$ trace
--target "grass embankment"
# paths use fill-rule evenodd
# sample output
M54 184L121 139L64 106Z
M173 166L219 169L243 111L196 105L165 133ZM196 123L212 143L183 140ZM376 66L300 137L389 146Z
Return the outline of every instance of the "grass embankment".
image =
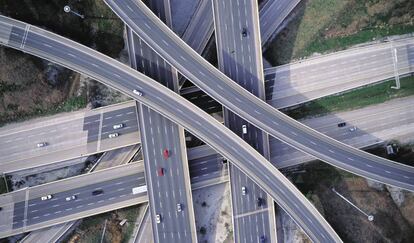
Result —
M266 59L274 65L279 65L291 62L292 60L305 57L313 54L341 50L353 45L379 39L386 36L410 33L414 32L414 1L408 0L393 1L385 0L305 0L300 3L294 11L295 16L285 29L278 34L268 48L265 54Z
M80 225L75 229L75 231L66 238L65 241L72 242L84 242L86 243L101 242L102 233L105 225L105 220L107 220L105 235L103 241L104 242L128 242L132 234L137 216L142 207L136 206L126 208L94 216L84 219ZM121 220L127 219L127 223L123 226L118 225Z
M7 192L7 188L6 183L4 177L1 177L0 175L0 194L6 193Z
M395 85L395 81L391 80L386 82L350 91L339 95L329 96L312 101L294 109L284 111L286 114L296 119L323 115L328 113L351 110L371 105L383 103L388 100L414 95L414 77L412 76L400 78L401 88L398 90L390 88Z

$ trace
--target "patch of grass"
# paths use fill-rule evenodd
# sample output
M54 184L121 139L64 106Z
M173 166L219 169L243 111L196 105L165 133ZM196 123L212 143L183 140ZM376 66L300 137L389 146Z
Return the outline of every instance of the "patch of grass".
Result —
M274 65L279 65L288 63L295 59L302 58L317 53L329 52L344 49L350 46L382 38L386 36L395 35L399 35L414 32L414 1L410 0L388 1L390 0L303 0L296 8L292 19L287 25L275 38L269 45L265 55L266 59Z
M7 188L5 180L5 178L0 176L0 194L7 193Z
M338 37L326 39L318 39L310 43L306 49L302 51L301 56L309 56L315 53L322 53L330 51L337 51L342 50L354 45L382 38L388 36L405 34L414 32L414 25L398 25L396 26L389 26L381 28L368 28L361 31L355 34L347 36L342 37Z
M0 127L10 122L18 122L27 120L33 118L44 116L57 114L63 112L69 112L78 110L86 107L87 103L87 99L85 95L75 96L69 98L62 103L56 105L49 108L46 108L40 105L31 112L22 112L16 111L13 117L7 114L0 114ZM14 107L9 107L7 108L11 109Z
M397 90L390 88L395 85L395 81L391 80L383 83L365 87L334 96L329 96L309 102L295 109L287 110L284 111L286 114L296 119L306 118L312 116L318 116L334 112L350 110L365 107L370 105L379 104L391 99L404 97L414 95L414 77L412 76L400 78L401 85L401 89Z

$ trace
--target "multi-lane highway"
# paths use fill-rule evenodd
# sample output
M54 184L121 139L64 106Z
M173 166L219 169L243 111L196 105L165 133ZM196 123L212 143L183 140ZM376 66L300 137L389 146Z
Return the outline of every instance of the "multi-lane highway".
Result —
M127 102L117 105L86 111L75 112L69 114L59 115L48 119L42 118L33 121L4 126L0 131L0 173L6 173L31 168L84 156L134 144L140 143L140 138L135 107L134 102ZM123 127L119 129L112 129L115 124L123 124ZM109 138L110 133L118 133L119 137ZM38 147L37 144L44 142L47 144L43 147Z
M94 78L105 84L126 94L156 110L173 121L181 125L190 132L201 138L213 148L237 165L267 192L280 205L284 208L312 239L320 241L328 239L335 241L340 241L339 237L308 200L277 170L264 158L257 152L249 147L244 141L236 136L213 118L196 107L186 100L147 77L110 58L91 49L49 32L27 24L1 16L0 21L0 43L19 50L50 60ZM146 95L138 96L133 93L134 88L140 90ZM147 21L143 21L144 25L148 25Z
M143 3L126 0L107 0L106 2L122 20L148 44L179 71L201 89L224 105L224 106L256 126L262 129L271 135L296 148L340 168L376 181L414 191L414 168L390 161L353 148L328 137L309 128L281 113L236 84L230 79L215 68L195 52L153 15ZM133 19L140 19L141 21L135 23Z
M407 98L395 100L378 105L356 110L305 120L302 122L334 138L350 144L357 147L364 147L378 143L378 138L380 141L398 138L398 139L411 138L414 134L414 110L412 107L414 97L407 97ZM228 181L226 166L222 164L222 157L206 145L187 150L190 162L191 179L194 190L202 187ZM315 159L298 152L290 152L290 148L280 142L271 140L271 149L277 151L276 156L272 157L272 163L277 167L282 168L297 164L296 161L306 162ZM61 182L58 181L42 186L45 187L44 191L48 191L52 188L60 188ZM348 127L338 129L335 125L339 121L347 121ZM358 130L354 132L348 130L355 125ZM143 166L135 172L143 173ZM89 175L88 178L95 177L95 175ZM80 188L83 184L78 184ZM382 119L378 120L379 115ZM111 180L110 176L107 180ZM90 181L94 179L87 179ZM16 200L20 198L16 197Z
M184 130L177 125L145 105L137 103L143 151L144 160L148 191L153 233L155 242L193 242L197 241L189 172L185 141ZM129 30L128 46L132 67L176 92L178 91L178 79L177 72L134 34ZM149 2L149 7L164 21L171 26L171 17L169 0L155 0Z
M213 0L213 8L218 61L219 69L225 74L247 90L264 100L265 95L260 38L257 2L243 0L232 2ZM266 193L235 166L230 163L229 170L231 190L233 226L235 242L252 242L257 241L261 238L265 238L270 242L276 242L276 234L274 207L273 201ZM265 158L269 159L269 142L267 134L248 123L229 110L224 109L224 124L241 137L255 149L261 153Z
M414 37L398 39L390 42L379 43L319 56L296 62L272 68L265 69L266 87L266 99L269 104L276 108L283 108L303 103L314 99L359 87L381 81L394 78L396 69L399 75L406 75L413 72L414 68Z

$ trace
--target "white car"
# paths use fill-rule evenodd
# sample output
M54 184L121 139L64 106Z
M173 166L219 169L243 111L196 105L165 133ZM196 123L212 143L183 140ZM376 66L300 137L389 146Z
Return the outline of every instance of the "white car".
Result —
M246 187L243 186L242 189L242 195L246 195Z
M123 128L123 124L121 123L119 124L117 124L113 125L113 129L118 129Z
M143 96L143 93L135 89L134 88L133 93L139 96Z
M117 133L112 133L107 136L110 138L114 138L119 136L119 134Z
M158 225L161 221L161 217L160 214L157 214L156 217L156 222Z
M37 143L37 146L38 148L47 146L47 143L45 142L39 142L41 143Z
M247 134L247 125L242 125L242 134Z
M182 206L179 202L177 205L177 212L181 212L182 210Z
M353 132L357 130L357 128L358 127L354 126L348 129L350 130L348 131Z
M66 197L65 201L66 200L67 201L76 200L77 196L75 195L71 195L73 196Z
M49 194L49 195L42 196L41 199L43 201L52 199L53 196Z

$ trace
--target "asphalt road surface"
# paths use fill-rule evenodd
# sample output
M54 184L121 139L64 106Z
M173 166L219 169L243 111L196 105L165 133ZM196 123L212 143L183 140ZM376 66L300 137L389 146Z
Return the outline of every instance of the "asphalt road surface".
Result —
M147 182L153 233L155 242L195 242L197 241L189 172L184 133L183 129L147 106L137 103L142 142L145 171ZM130 31L131 37L127 39L132 41L128 43L128 48L132 61L131 60L132 67L159 82L174 91L178 92L178 79L177 72L134 34ZM149 6L159 18L165 21L171 26L171 16L169 6L164 6L164 3L169 1L158 0L156 1L150 1ZM163 153L166 148L170 154L166 160ZM181 211L176 210L179 204L183 207ZM156 218L158 214L161 218L158 224ZM163 176L159 175L161 168L163 171Z
M25 122L22 124L6 126L0 130L0 172L6 173L40 166L83 156L113 149L140 142L136 111L134 103L122 103L122 104L89 111L76 112L73 114L53 117L46 120L42 118L35 121ZM120 135L115 138L109 138L108 135L115 132ZM117 129L113 129L114 124L123 124L123 128ZM47 146L41 147L37 147L37 143L46 142Z
M247 90L259 97L265 99L261 47L255 43L260 43L260 36L258 18L257 2L243 0L231 1L225 1L213 0L213 6L215 31L219 69L225 74ZM261 237L265 237L268 242L276 242L276 228L274 224L275 215L273 202L267 194L241 171L230 163L229 168L230 179L234 230L234 236L235 242L251 242L258 241ZM265 158L269 158L269 143L268 136L259 129L251 125L230 111L224 108L224 124L241 137L255 149L262 154ZM258 205L257 200L263 200L267 202L261 205ZM241 129L244 124L247 130L245 135ZM242 195L242 187L246 188L246 195Z

